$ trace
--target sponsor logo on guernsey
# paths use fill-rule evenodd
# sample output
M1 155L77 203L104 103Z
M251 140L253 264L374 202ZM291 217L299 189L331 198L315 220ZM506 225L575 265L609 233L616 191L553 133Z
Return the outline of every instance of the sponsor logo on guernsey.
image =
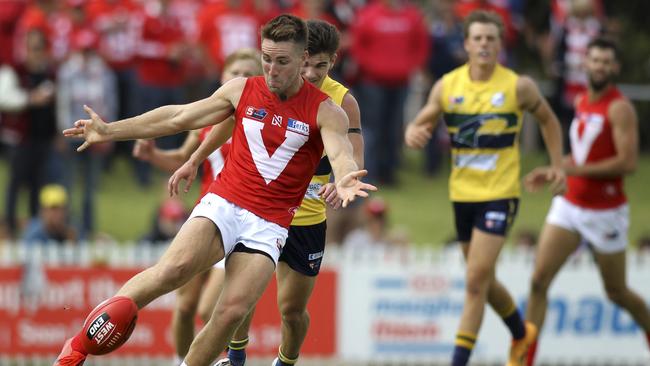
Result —
M310 199L320 199L320 197L318 193L321 188L324 185L320 183L310 183L306 192L305 197L305 198Z
M308 124L304 122L289 118L288 121L287 126L287 130L298 133L304 135L309 136L310 129Z
M491 96L491 105L494 107L502 107L505 102L505 94L502 92L497 92Z
M272 125L280 127L282 127L282 121L283 117L282 116L274 115L272 121Z
M460 95L462 96L450 96L449 99L449 104L452 106L459 104L462 104L464 101L464 96Z
M254 108L256 107L249 106L246 109L246 116L248 116L258 120L262 120L266 117L267 113L264 108L258 109Z

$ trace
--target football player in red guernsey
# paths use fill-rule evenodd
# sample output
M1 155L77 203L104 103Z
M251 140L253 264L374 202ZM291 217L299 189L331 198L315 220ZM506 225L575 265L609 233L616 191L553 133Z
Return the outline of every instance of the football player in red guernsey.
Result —
M540 236L526 317L541 330L547 307L547 291L553 279L567 259L578 247L583 240L591 245L609 299L629 312L637 323L644 330L650 346L650 313L643 299L626 285L626 263L625 248L628 241L629 209L623 189L623 177L635 170L638 158L638 120L633 106L614 84L614 79L619 70L618 53L615 44L606 39L598 38L591 41L588 46L585 66L589 80L587 92L576 97L576 111L570 130L571 154L565 157L564 166L567 176L567 190L564 196L556 196L553 200ZM525 179L525 185L534 192L545 182L545 168L540 168L530 173ZM528 351L528 364L532 365L537 345L536 341Z
M115 295L129 297L140 309L158 297L179 287L223 258L227 259L225 284L211 319L194 340L182 365L201 366L211 364L227 344L236 328L261 295L273 273L288 232L288 227L308 187L309 182L325 150L329 158L336 181L337 194L345 207L358 196L365 197L376 187L359 181L368 172L358 169L352 155L352 147L347 137L348 119L344 111L323 93L301 77L301 68L307 58L307 27L303 19L290 15L280 15L267 23L261 30L263 77L236 78L222 86L210 97L190 104L164 106L135 117L107 124L87 106L90 119L76 121L75 127L64 131L65 136L81 136L85 138L80 151L96 142L156 137L199 128L221 122L234 112L235 120L230 153L221 172L157 264L132 277ZM81 339L87 334L81 333L66 342L64 348L54 365L80 365L87 356Z

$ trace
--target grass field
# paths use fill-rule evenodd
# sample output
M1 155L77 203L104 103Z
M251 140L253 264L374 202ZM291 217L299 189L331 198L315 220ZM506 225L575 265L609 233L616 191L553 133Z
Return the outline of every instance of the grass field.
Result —
M432 177L427 177L420 172L422 163L419 153L407 150L399 177L399 186L389 188L381 187L377 195L383 197L389 204L391 226L407 231L412 242L419 244L440 244L454 236L452 209L447 197L447 179L449 167L446 163L439 175ZM135 240L147 231L150 226L157 203L164 198L167 175L157 174L153 185L147 189L139 188L132 176L132 168L125 159L116 159L111 171L104 172L98 192L97 208L98 229L119 241ZM650 234L650 156L643 156L639 161L637 173L627 179L626 188L631 206L631 223L630 240L634 245L640 236ZM545 217L550 201L550 194L543 192L535 194L523 194L518 215L512 233L527 229L538 231ZM523 157L522 173L528 172L534 167L544 163L544 155L537 154ZM0 160L0 189L5 189L8 179L6 160ZM198 184L194 184L190 193L182 195L189 208L198 196ZM26 194L22 192L19 204L19 214L24 218L26 214ZM4 208L5 197L3 193L0 197L0 202ZM73 200L78 201L78 195L73 195Z

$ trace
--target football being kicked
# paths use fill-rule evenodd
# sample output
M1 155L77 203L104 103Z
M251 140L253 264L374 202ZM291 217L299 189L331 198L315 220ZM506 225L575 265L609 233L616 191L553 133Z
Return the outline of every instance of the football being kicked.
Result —
M94 311L87 317L84 323L82 341L83 347L87 350L89 354L100 355L108 353L114 350L124 343L130 336L135 326L137 318L137 307L133 301L126 297L118 296L107 300L96 307Z

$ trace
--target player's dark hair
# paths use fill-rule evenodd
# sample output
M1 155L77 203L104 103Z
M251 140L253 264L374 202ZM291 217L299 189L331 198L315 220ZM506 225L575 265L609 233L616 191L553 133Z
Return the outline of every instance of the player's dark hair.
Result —
M338 51L340 38L339 32L335 26L323 20L307 20L308 34L308 39L307 48L309 55L315 55L321 53L325 53L332 56Z
M494 12L481 10L477 10L472 12L464 19L463 26L463 30L465 40L469 37L469 29L472 23L476 23L493 24L497 27L500 39L502 39L504 35L505 28L501 16Z
M620 50L616 42L610 38L602 37L596 37L589 42L587 46L588 51L593 48L596 48L608 50L612 50L614 56L617 61L620 61Z
M262 39L267 39L276 42L293 42L299 45L303 48L306 48L308 35L308 30L305 21L296 16L288 14L282 14L272 19L264 25L261 31Z

